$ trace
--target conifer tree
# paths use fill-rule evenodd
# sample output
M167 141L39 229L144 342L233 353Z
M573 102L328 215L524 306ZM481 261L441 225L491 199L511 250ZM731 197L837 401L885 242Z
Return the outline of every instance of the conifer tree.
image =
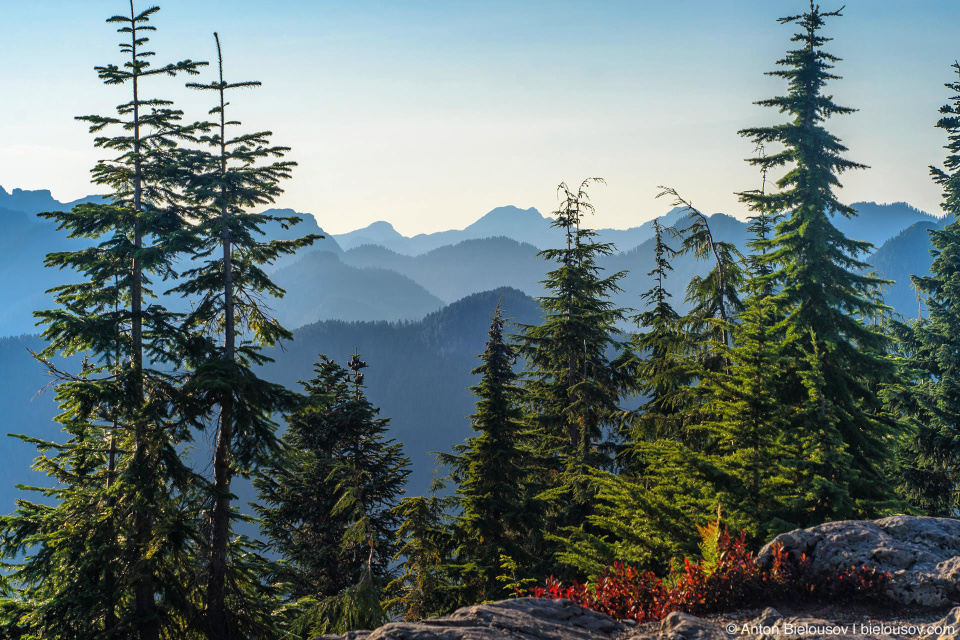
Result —
M767 178L769 167L760 162L761 188L750 193L761 197L749 201L750 209L756 214L748 217L747 233L752 237L746 243L751 252L746 258L753 278L761 285L759 289L753 288L752 295L770 296L773 292L771 281L774 267L766 258L767 251L770 248L775 226L780 220L781 216L768 213L768 205L763 199L767 191ZM757 158L761 160L766 157L766 150L763 142L756 145Z
M461 601L459 585L454 574L453 560L456 544L453 520L450 514L457 500L454 495L442 495L445 485L435 478L431 486L429 497L413 496L405 498L393 510L401 522L396 534L400 545L393 561L399 562L400 574L387 587L388 598L384 603L389 612L409 622L452 612Z
M218 78L208 83L189 83L186 87L215 93L217 101L209 113L216 118L199 141L210 146L211 152L190 153L183 164L198 169L187 174L186 185L194 203L193 256L203 264L187 271L181 284L174 290L196 301L185 325L198 338L192 358L196 370L187 386L201 404L216 412L218 427L213 461L213 506L209 515L211 536L206 571L205 616L210 640L225 640L238 634L237 625L252 614L249 605L235 601L243 589L228 587L239 583L231 577L228 555L231 537L231 482L235 475L245 476L257 466L271 459L279 449L272 414L292 407L293 395L280 385L261 380L252 368L269 360L259 348L293 336L269 315L263 296L281 297L284 291L273 283L261 267L320 238L313 234L294 241L262 240L263 226L270 221L288 227L301 219L250 213L249 208L269 204L281 193L280 180L290 177L294 162L269 159L282 157L290 148L269 145L270 131L230 135L230 129L242 123L228 118L228 92L260 86L260 82L226 82L219 36L215 33Z
M707 452L717 471L708 479L715 502L724 505L728 523L735 529L744 530L757 542L792 526L785 501L792 488L792 469L783 462L791 453L784 445L785 435L790 427L787 410L779 403L786 390L782 387L786 374L788 344L784 342L782 326L775 321L776 308L772 299L763 292L765 285L755 274L749 281L750 295L736 325L730 328L736 344L723 353L728 365L721 371L702 371L698 394L703 397L705 421L696 428L704 435L700 438L711 443Z
M83 204L68 212L45 213L72 237L99 240L91 249L48 255L46 266L73 269L82 276L82 282L53 288L58 309L35 314L47 325L43 335L49 345L42 356L84 354L89 357L80 377L58 372L61 419L69 438L65 445L37 442L42 451L54 451L53 457L39 457L35 466L61 483L49 495L59 502L55 507L21 501L15 514L3 520L4 554L26 556L12 574L28 613L17 623L37 636L99 638L134 637L156 640L164 633L181 632L191 619L187 550L193 527L188 501L195 479L179 458L177 445L189 437L176 378L160 367L178 364L185 344L174 315L150 300L152 278L168 278L186 230L173 151L189 132L171 101L145 97L145 85L155 76L197 73L202 64L188 60L160 66L151 65L147 34L155 28L147 23L159 8L136 12L131 0L129 14L109 18L126 40L119 45L127 61L95 68L103 83L128 86L132 98L117 108L117 116L81 116L93 133L116 129L114 136L98 135L94 144L116 155L93 168L93 182L111 189L110 204Z
M915 374L914 383L908 388L909 406L899 405L917 426L916 435L905 451L902 463L904 488L908 498L930 515L956 517L960 512L960 359L955 345L960 344L960 234L960 80L944 85L955 94L939 111L944 115L935 125L947 133L947 156L943 168L930 167L932 178L943 190L942 210L953 219L942 229L930 230L933 260L930 274L913 278L915 285L924 297L929 313L926 319L920 319L905 333L908 364ZM953 69L960 76L960 64L954 62Z
M483 377L471 390L477 398L476 411L471 417L473 429L479 433L455 449L459 455L442 456L441 460L453 468L452 476L458 479L457 503L460 513L455 525L455 536L459 541L457 553L464 584L466 603L501 599L509 595L497 579L501 572L501 557L507 556L524 568L532 566L527 545L530 530L536 525L531 519L534 511L527 494L530 458L522 408L522 393L512 366L516 361L515 348L505 341L503 332L505 322L499 303L493 316L481 365L471 372Z
M670 261L678 252L667 244L664 235L666 231L656 218L653 222L655 234L654 256L656 265L647 275L655 280L654 287L639 296L647 308L635 317L641 331L633 336L632 350L637 360L636 365L637 374L636 389L646 400L630 417L633 432L627 437L628 442L678 436L681 430L685 394L691 382L689 368L686 362L687 340L681 325L681 317L669 302L672 295L666 288L666 280L672 268Z
M381 618L380 599L390 574L389 563L397 551L396 532L400 521L395 509L409 473L409 459L403 456L401 445L384 437L390 420L376 417L379 411L365 398L362 369L367 365L355 354L345 369L323 355L315 368L316 376L306 384L307 404L288 417L288 429L282 438L287 448L286 457L260 470L254 482L262 505L257 507L268 548L282 557L275 578L287 586L290 597L302 601L305 614L320 633L344 631L343 624L367 624Z
M740 264L742 256L733 243L717 240L712 234L707 217L671 188L661 187L663 191L656 197L671 196L675 207L682 207L684 213L688 213L688 225L676 234L683 239L679 255L692 253L697 260L709 260L713 266L706 277L696 276L688 283L686 301L693 305L687 317L688 330L692 332L691 341L704 345L718 341L728 348L731 344L729 326L736 314L744 308L739 295L739 289L743 283L743 276ZM704 360L712 360L716 369L718 359L709 357Z
M765 168L789 167L774 193L743 192L740 199L770 215L784 214L763 260L774 267L771 279L778 290L775 300L786 321L785 330L799 339L815 336L815 346L793 353L789 374L796 377L792 394L780 400L795 409L796 420L802 422L809 399L803 380L823 379L819 427L827 429L796 473L812 485L830 487L825 492L800 490L812 500L829 499L830 503L808 502L801 508L821 519L876 515L890 502L891 489L884 471L891 458L890 420L882 414L878 386L892 371L891 361L883 354L889 342L881 332L864 324L864 320L886 309L873 293L886 282L863 272L867 265L857 258L872 245L847 238L830 222L833 215L854 216L857 212L838 201L834 193L841 172L865 167L842 157L847 148L824 128L824 121L832 116L851 113L855 110L837 105L821 91L828 81L839 78L829 72L839 59L822 49L829 40L820 34L828 18L840 16L840 11L824 12L811 2L809 12L780 19L780 24L795 24L801 29L791 39L800 45L779 62L781 68L768 74L788 80L788 94L756 103L785 113L791 119L782 125L745 129L739 133L763 145L780 144L782 151L749 159L752 164ZM829 477L819 476L815 460L832 459L843 466L830 470ZM794 437L801 437L803 426L797 422L790 430Z
M586 179L574 193L563 182L557 190L563 199L552 226L564 230L566 247L541 251L538 256L558 263L543 282L548 294L538 299L544 315L541 325L523 327L518 351L526 360L528 369L525 387L537 440L535 444L543 499L549 504L549 519L544 528L549 531L581 526L592 501L588 469L613 466L613 457L605 437L612 431L620 399L630 386L631 378L625 369L626 357L611 355L623 349L616 324L624 319L624 312L609 299L619 289L617 283L625 274L621 272L602 277L597 258L613 253L613 245L596 242L596 232L580 227L584 216L593 211L586 191L590 183L600 179ZM549 553L540 553L541 560L547 560Z

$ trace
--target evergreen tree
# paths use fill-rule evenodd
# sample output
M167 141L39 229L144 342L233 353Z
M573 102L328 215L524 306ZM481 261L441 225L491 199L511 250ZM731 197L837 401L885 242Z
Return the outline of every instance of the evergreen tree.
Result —
M93 170L93 182L111 189L110 205L84 204L66 213L46 213L73 237L99 240L91 249L48 255L46 266L75 269L83 281L54 288L58 309L36 313L47 326L43 334L49 345L42 356L86 354L89 358L82 374L75 377L58 371L62 423L69 438L66 444L35 442L52 457L40 456L35 466L58 480L56 489L43 491L57 501L55 507L20 501L15 514L2 519L3 551L9 557L26 554L11 575L25 613L13 624L33 636L100 638L134 637L156 640L164 633L181 633L191 622L193 604L190 600L187 549L193 533L191 494L196 479L180 460L177 446L189 437L176 378L160 367L178 364L185 342L174 315L152 302L151 279L169 277L186 229L173 150L188 133L171 101L144 97L144 84L157 75L195 74L203 63L188 61L152 67L147 44L154 7L137 14L131 1L129 15L109 18L126 40L119 46L127 61L95 68L102 82L129 86L132 98L117 108L118 116L81 116L94 133L116 128L116 135L96 137L95 145L118 155L99 162Z
M933 263L929 275L912 278L929 310L928 317L899 332L906 339L907 364L913 371L913 383L908 390L909 405L901 398L900 407L911 419L918 431L902 457L903 481L907 497L930 515L956 517L960 512L960 359L955 345L960 344L960 202L960 81L944 85L954 93L952 102L939 109L943 116L935 125L946 132L948 154L943 168L930 167L932 178L943 190L942 209L953 218L945 228L931 231ZM960 64L954 62L953 68L960 75Z
M766 258L767 250L770 248L775 226L782 216L768 213L768 204L762 199L766 194L768 166L761 162L760 166L761 176L761 189L749 193L760 197L749 201L749 206L756 215L748 216L747 232L752 238L746 243L751 252L746 258L752 275L761 286L758 291L755 287L751 295L770 296L773 292L771 281L774 270L774 266ZM765 147L762 142L756 145L757 158L761 160L766 157Z
M760 542L786 529L792 528L789 511L784 503L793 486L792 468L783 461L791 457L784 445L785 434L790 427L787 410L779 403L785 392L783 381L786 377L788 343L784 343L782 326L775 320L776 307L770 296L764 295L765 283L755 274L749 281L751 294L731 331L735 344L723 353L728 365L723 371L702 371L698 393L703 399L705 420L697 429L702 432L701 439L710 443L706 451L716 470L709 479L716 502L724 506L728 523L736 530L745 530L755 542Z
M441 496L444 484L435 478L430 490L430 497L418 496L404 498L393 511L402 521L397 531L400 546L394 558L402 573L387 586L387 593L390 597L384 604L389 611L407 621L415 621L452 612L460 600L458 584L453 569L453 559L456 544L455 533L450 513L457 501L456 496Z
M207 339L197 341L192 359L196 371L187 386L201 404L216 410L218 427L213 462L213 505L210 515L210 542L206 571L205 616L210 640L221 640L250 633L236 630L250 616L269 617L267 612L252 612L250 604L236 601L243 591L230 571L228 556L231 536L231 481L236 474L243 476L275 456L278 446L272 414L292 407L293 395L280 385L261 380L252 369L268 360L259 350L261 345L273 345L279 340L293 336L269 315L263 296L281 297L283 293L261 267L320 238L315 234L293 241L261 240L265 223L276 222L286 227L300 222L300 218L249 213L248 208L270 204L281 191L280 180L288 178L295 163L286 161L263 162L284 155L290 148L269 146L270 131L231 135L228 129L242 124L227 117L227 92L260 86L259 82L225 82L219 35L215 34L218 78L208 83L189 83L190 88L215 92L217 103L209 113L218 119L201 138L213 151L189 154L182 164L192 169L185 181L194 202L193 256L203 264L186 272L182 283L174 290L197 301L185 324L193 334Z
M628 443L664 437L676 437L681 433L686 392L691 382L689 367L686 361L688 342L681 323L682 318L668 301L672 295L666 288L665 282L672 267L669 260L678 254L664 239L665 230L656 218L653 223L655 234L654 258L655 266L647 275L655 280L654 287L639 296L647 308L635 317L640 331L632 337L632 350L637 360L635 364L637 373L636 391L645 398L644 403L630 417L632 432L627 438Z
M254 481L262 505L257 507L268 548L282 556L275 578L287 586L291 598L304 600L305 616L314 618L316 630L325 633L344 629L343 623L368 624L381 618L380 595L390 574L389 563L397 551L396 534L400 519L395 509L409 473L409 460L402 453L401 445L385 438L389 420L375 417L379 411L364 397L362 368L367 366L354 354L346 370L323 355L315 368L316 376L304 386L308 395L306 405L288 417L288 429L282 438L287 450L285 458L263 468Z
M442 456L441 460L450 465L459 484L457 500L460 514L454 526L459 545L457 551L460 569L464 575L464 601L471 603L500 599L508 595L497 578L501 572L501 557L507 556L524 568L532 566L527 545L530 530L536 525L531 519L534 509L527 494L530 456L522 409L522 393L512 367L516 360L515 349L503 339L504 319L499 303L494 312L481 365L471 372L483 378L471 389L477 398L476 411L471 417L473 429L480 433L455 449L459 455Z
M536 326L524 326L518 351L526 360L528 369L525 387L537 441L535 445L543 498L548 504L548 520L542 528L548 533L582 525L593 501L588 469L610 467L613 463L608 437L619 408L619 398L630 388L631 378L625 367L626 357L611 355L623 348L616 325L624 319L624 312L609 299L619 289L617 282L625 275L622 271L602 278L596 259L613 253L613 245L595 241L596 233L581 226L583 216L593 211L586 190L590 183L600 179L586 179L575 193L562 183L558 188L563 200L552 225L565 231L566 247L541 251L537 256L557 262L557 267L548 273L544 285L549 294L537 299L543 311L543 322ZM539 558L545 562L550 554L542 551Z
M707 217L671 188L661 187L663 191L656 197L673 196L673 206L683 208L683 212L688 214L688 226L677 232L682 241L680 255L692 253L697 260L711 260L713 266L706 277L694 276L688 285L686 299L692 306L686 319L691 341L705 346L718 341L725 347L730 347L730 324L737 313L744 308L739 296L739 289L744 282L740 263L743 257L733 243L726 242L715 239L710 229ZM720 366L719 359L708 353L703 359L714 368Z
M761 208L770 215L785 214L763 260L774 267L771 279L778 290L775 300L786 321L785 331L801 341L813 335L817 343L792 353L790 395L780 401L795 411L790 433L798 444L804 433L811 380L822 379L818 427L827 430L798 463L797 475L808 485L797 492L807 496L801 510L812 520L876 515L890 504L891 488L885 472L891 457L891 420L882 414L878 387L892 372L892 362L883 354L889 342L882 332L866 325L863 320L886 310L873 292L885 282L862 272L868 266L856 257L871 249L869 243L848 239L831 223L831 215L854 216L857 212L837 200L833 191L842 172L865 167L841 157L846 148L822 126L826 118L854 111L834 103L822 90L828 81L839 78L829 72L838 58L822 50L828 39L819 34L828 18L839 16L839 11L823 12L811 2L809 12L780 19L780 24L797 24L801 30L791 39L801 45L778 62L783 68L768 73L788 80L789 94L758 102L788 115L791 121L777 126L746 129L739 133L761 144L782 144L782 151L749 159L763 169L790 165L774 193L743 192L739 197L755 209ZM828 458L841 465L822 477L820 461Z
M558 560L584 574L594 575L615 561L625 561L641 566L666 568L669 559L683 553L685 539L693 529L687 514L703 511L702 486L697 486L692 475L691 452L686 443L691 418L689 406L693 399L695 366L691 359L692 348L681 317L670 304L665 282L671 269L670 259L677 254L664 240L665 229L655 220L654 268L646 275L654 278L654 286L640 297L647 307L635 317L641 330L631 338L633 355L624 370L635 375L634 388L645 400L636 411L626 412L619 474L593 471L592 480L597 491L592 511L587 517L591 526L575 532L564 541Z

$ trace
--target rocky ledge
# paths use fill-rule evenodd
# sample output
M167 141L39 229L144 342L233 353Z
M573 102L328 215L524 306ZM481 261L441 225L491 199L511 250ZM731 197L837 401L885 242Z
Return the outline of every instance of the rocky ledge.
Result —
M936 620L879 620L847 615L825 618L806 616L783 616L776 609L768 608L755 617L741 620L737 616L708 620L681 613L671 613L660 624L633 625L621 623L603 614L585 609L568 601L522 598L462 608L451 615L418 622L390 623L374 631L351 632L345 636L323 636L314 640L731 640L735 638L749 638L755 640L836 640L837 636L869 640L953 640L960 637L960 606Z
M781 544L786 552L797 559L802 553L809 557L814 570L829 572L868 564L891 574L893 578L888 594L896 603L926 607L942 607L960 603L960 521L942 518L895 516L873 521L837 521L779 535L759 552L758 559L761 563L770 563L773 545Z
M960 633L960 573L960 520L898 516L874 521L840 521L780 535L760 551L758 562L770 562L773 544L781 543L786 552L796 557L806 554L815 569L831 571L869 564L894 576L888 594L898 606L875 611L822 607L816 611L790 609L790 616L771 608L760 611L731 612L708 620L675 612L658 624L632 625L583 608L568 601L523 598L461 608L451 615L418 622L393 622L373 631L356 631L343 636L323 636L324 640L728 640L732 638L819 640L848 637L864 640L954 640Z

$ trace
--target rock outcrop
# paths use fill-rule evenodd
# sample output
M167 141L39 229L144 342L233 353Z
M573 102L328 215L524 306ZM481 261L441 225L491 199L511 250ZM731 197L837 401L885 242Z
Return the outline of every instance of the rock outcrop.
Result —
M418 622L391 623L373 631L352 632L344 636L323 636L324 640L728 640L745 637L755 640L823 640L844 636L867 640L960 640L960 605L946 615L933 613L915 614L924 608L952 606L960 602L960 520L899 516L874 521L840 521L782 534L760 551L758 562L770 563L774 544L782 544L785 551L795 557L806 554L813 570L834 571L862 565L873 566L894 576L888 593L903 609L877 618L868 613L844 610L802 611L795 615L783 615L771 607L758 612L735 612L708 620L680 612L671 613L659 624L633 625L580 607L568 601L523 598L461 608L451 615Z
M588 610L565 600L551 600L531 598L522 598L462 608L447 616L415 622L402 622L390 623L371 632L352 632L348 637L334 636L322 636L324 640L339 638L346 640L597 640L611 640L622 637L630 627L603 614Z
M796 559L802 554L809 556L812 569L830 572L856 565L871 565L894 576L887 594L900 604L928 607L942 607L960 602L960 521L942 518L895 516L873 521L837 521L780 535L762 549L758 558L760 562L770 563L773 545L782 544L785 551Z
M930 622L878 622L861 618L829 619L806 616L784 616L772 608L765 609L760 615L744 620L731 618L714 622L679 612L670 613L660 624L632 625L621 623L605 615L582 608L568 601L522 598L462 608L448 616L417 622L390 623L374 631L351 632L345 636L323 636L313 640L730 640L737 638L756 640L835 640L838 636L867 640L954 640L960 636L960 607L955 608L943 619Z

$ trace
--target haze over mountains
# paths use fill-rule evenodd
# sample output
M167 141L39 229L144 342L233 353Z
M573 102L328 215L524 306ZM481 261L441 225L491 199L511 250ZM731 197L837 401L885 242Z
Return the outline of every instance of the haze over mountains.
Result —
M415 464L409 491L424 492L435 467L430 451L446 451L469 435L469 416L473 409L470 372L482 350L492 309L501 298L508 315L523 323L537 323L539 311L534 300L551 265L536 256L538 250L559 244L563 239L547 218L533 208L499 207L464 229L404 237L384 221L346 234L331 235L295 256L286 257L270 271L288 295L272 304L280 320L296 330L294 342L272 352L277 361L264 368L265 377L297 388L297 380L307 380L320 352L343 362L357 349L368 363L369 398L392 420L391 435L401 441ZM0 191L0 336L19 336L0 338L0 402L5 409L1 433L16 432L52 439L59 430L52 393L35 396L50 380L26 350L43 347L36 333L32 311L53 306L46 289L71 280L73 274L42 267L45 253L76 248L85 243L64 238L54 225L36 218L38 211L68 209L77 203L59 203L46 191ZM898 281L887 290L886 301L906 316L916 317L917 303L908 275L927 273L930 263L928 230L946 222L904 204L855 203L860 218L834 220L848 236L873 242L878 248L868 259L884 276ZM598 239L616 244L618 252L599 263L608 272L627 271L617 303L625 307L639 307L639 294L651 287L647 273L653 266L653 227L649 222L627 230L601 229ZM38 481L25 462L36 455L33 446L9 440L0 451L0 512L11 510L15 484ZM688 257L675 259L668 283L675 306L681 306L686 282L709 267ZM746 239L746 223L727 215L714 213L709 220L715 236L742 246ZM286 231L276 224L267 229L269 237L284 238L323 232L313 217L305 214L303 223ZM660 218L666 226L682 226L681 216L675 209ZM185 300L166 299L174 308L187 308ZM277 215L294 215L292 210L276 210ZM98 201L95 195L80 201Z
M326 319L361 320L415 320L467 295L501 286L512 286L532 296L540 295L542 278L550 266L536 257L537 251L563 242L558 230L550 226L551 219L536 210L506 206L491 211L464 229L404 237L383 221L349 233L330 235L295 256L286 256L270 270L289 294L273 306L278 317L291 328ZM7 191L0 187L0 276L5 304L0 309L0 336L36 332L32 311L52 306L52 298L44 292L51 287L69 281L73 274L43 268L43 258L49 252L78 248L89 241L70 241L51 223L35 217L38 211L67 209L80 202L99 201L98 195L60 204L46 191ZM905 204L854 203L860 217L834 220L847 236L872 242L879 248L869 261L898 283L889 290L889 302L904 315L915 315L916 304L907 277L910 273L925 273L929 267L928 240L917 230L888 247L883 245L916 224L938 225L939 219ZM617 303L624 307L636 307L639 294L649 288L646 274L652 266L652 222L647 222L627 230L599 229L598 240L614 244L619 252L600 263L608 271L627 271ZM687 281L708 267L688 257L676 258L668 286L680 307ZM714 214L710 220L716 237L742 245L746 238L745 223L724 214ZM302 214L304 222L287 230L275 224L266 229L268 237L289 238L308 233L323 233L313 216ZM660 218L665 226L682 225L680 211L672 210ZM168 298L164 302L173 309L186 309L187 301ZM279 215L295 215L288 210L270 210ZM157 290L170 288L159 282Z
M466 297L414 323L324 321L310 324L295 331L293 341L266 352L276 360L263 367L262 376L300 391L298 381L311 379L313 365L323 353L343 364L357 350L369 365L365 377L368 398L391 420L391 436L402 442L415 467L407 491L425 493L436 465L431 451L447 451L470 435L469 416L473 411L473 397L467 387L477 383L470 371L480 363L475 356L483 351L492 310L500 302L507 316L520 323L534 324L540 320L537 303L516 289L502 288ZM44 367L35 361L28 350L42 349L42 341L36 336L0 337L0 442L0 514L12 511L18 492L14 485L42 483L46 478L30 470L28 462L38 455L34 446L2 435L19 433L46 440L56 440L61 426L52 421L57 412L52 390L45 387L52 381ZM194 447L204 455L213 444L201 438ZM237 490L245 501L254 499L246 484ZM59 367L76 369L77 363L56 359Z

